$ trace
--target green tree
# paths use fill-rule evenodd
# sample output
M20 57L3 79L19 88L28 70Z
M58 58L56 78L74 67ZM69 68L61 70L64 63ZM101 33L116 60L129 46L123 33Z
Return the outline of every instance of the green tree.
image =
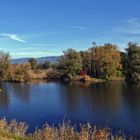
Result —
M69 49L63 52L65 54L60 58L59 67L62 72L65 78L66 77L67 77L71 79L76 75L79 74L79 73L82 68L82 62L80 53L72 49Z
M47 69L51 68L51 64L50 61L45 61L42 66L44 68L42 69Z
M28 62L30 63L32 71L33 69L34 71L37 67L37 60L35 58L31 58L31 60L30 58Z
M8 71L10 63L10 57L9 53L5 53L2 51L0 51L0 80L7 80L8 78Z
M135 83L136 84L140 82L140 46L137 45L139 44L133 43L130 42L128 45L128 48L126 50L126 60L125 62L127 63L123 64L123 65L125 69L125 72L126 80L131 83Z

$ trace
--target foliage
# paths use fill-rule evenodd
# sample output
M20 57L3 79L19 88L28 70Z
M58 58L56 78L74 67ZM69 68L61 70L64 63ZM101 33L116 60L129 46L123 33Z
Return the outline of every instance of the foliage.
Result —
M35 70L37 66L37 60L35 58L31 58L30 60L29 58L29 62L31 66L32 71L33 70Z
M120 61L121 61L120 52L118 50L116 45L108 44L106 44L102 46L96 46L89 49L90 60L92 73L93 73L95 77L102 78L106 78L106 79L110 77L111 76L116 76L116 73L118 69L121 69L121 66Z
M82 66L83 70L85 70L90 74L91 65L90 60L90 56L88 51L80 51L80 53L82 61Z
M140 80L140 46L137 45L139 44L133 43L129 43L126 52L120 52L117 47L117 46L112 44L96 45L96 43L93 43L93 47L85 51L82 51L78 52L75 50L71 49L67 49L61 57L58 64L52 64L48 61L46 61L42 64L37 64L37 60L33 58L30 59L28 64L10 64L10 57L8 53L0 52L0 81L4 80L8 80L22 82L28 81L33 78L33 79L50 78L56 79L75 80L76 75L80 75L84 72L83 76L88 75L92 78L106 79L107 80L124 79L124 74L125 76L127 81L131 82L132 83L138 83ZM36 70L38 71L36 74Z
M59 71L56 69L48 69L46 75L47 78L50 79L61 79L61 75L60 71Z
M1 51L0 52L0 81L3 80L7 80L8 76L8 71L10 63L10 58L9 53L5 53Z
M30 77L28 72L29 72L30 69L31 71L31 67L29 63L25 64L14 64L10 66L9 73L9 79L10 81L21 82L26 82L30 80Z
M49 61L45 61L42 65L43 70L44 69L48 69L51 68L51 63Z
M59 64L51 64L51 68L56 69L57 69Z
M82 62L80 53L72 49L67 49L69 50L64 51L64 54L61 58L59 64L59 68L62 72L64 76L65 77L69 77L67 78L73 79L73 78L75 75L80 73L80 70L82 70Z
M129 47L125 50L127 51L125 57L125 61L123 61L127 63L123 63L125 71L126 79L126 80L131 83L136 83L136 84L140 82L140 46L137 45L139 44L133 43L129 43L128 46Z

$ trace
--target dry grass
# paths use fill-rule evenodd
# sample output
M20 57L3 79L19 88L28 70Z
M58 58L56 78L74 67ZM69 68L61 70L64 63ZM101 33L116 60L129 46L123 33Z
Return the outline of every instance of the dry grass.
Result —
M46 74L47 74L46 70L29 70L28 73L30 79L45 79L46 78Z
M4 118L0 120L0 139L3 140L1 139L7 140L5 139L9 140L13 140L11 139L16 140L26 140L26 134L28 127L25 123L21 122L17 123L19 122L16 122L16 120L13 120L8 124L6 119Z
M37 129L34 133L30 134L27 134L27 130L28 126L24 123L21 122L19 123L14 120L13 120L9 123L8 124L5 118L0 120L0 140L125 140L125 138L123 135L122 137L118 136L113 136L111 133L110 129L106 128L102 129L97 129L96 127L92 127L90 124L82 125L80 126L80 130L78 131L77 132L76 127L72 126L71 123L62 123L59 127L51 126L47 124L41 129Z
M74 80L77 81L87 82L96 83L102 83L107 81L105 79L93 78L88 75L85 75L83 76L78 75L74 77Z

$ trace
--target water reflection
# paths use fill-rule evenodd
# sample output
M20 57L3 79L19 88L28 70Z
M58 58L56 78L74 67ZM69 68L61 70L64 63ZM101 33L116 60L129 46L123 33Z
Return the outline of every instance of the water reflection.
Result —
M140 95L139 91L140 87L139 86L131 88L124 84L125 83L115 82L113 83L95 84L85 85L82 83L67 85L60 89L64 94L61 97L61 99L64 103L66 114L72 118L73 120L77 120L85 122L90 121L88 122L93 122L94 124L107 125L115 128L118 129L130 131L135 131L140 130L140 120L139 122L140 114Z
M0 90L1 88L0 97L0 107L5 108L5 110L8 106L9 100L9 96L7 92L7 88L6 84L2 83L0 83Z
M139 128L136 126L140 126L140 121L139 122L140 114L140 86L128 85L130 86L125 86L123 89L123 93L122 91L123 96L126 109L128 111L128 115L131 123L133 123L133 129L135 129L135 130L140 132L140 127Z
M36 126L40 126L47 121L51 123L55 123L57 124L63 119L65 115L75 123L83 123L88 121L93 123L99 126L107 125L113 128L118 130L120 129L129 132L134 132L140 130L140 95L139 90L140 92L140 86L127 86L125 83L117 82L95 84L87 83L73 83L51 82L40 82L38 83L37 82L33 83L22 84L16 83L1 83L0 87L4 93L0 95L0 117L6 116L10 119L15 118L19 120L28 122L32 129L36 127Z
M20 100L24 102L28 102L30 98L30 84L26 83L27 84L21 83L15 83L17 84L12 84L13 86L13 91L12 92L14 95L15 96L20 99Z
M29 84L17 83L0 83L0 89L2 90L0 94L0 107L2 107L7 108L10 102L10 100L14 98L18 98L20 101L24 102L28 102L30 98L30 86Z

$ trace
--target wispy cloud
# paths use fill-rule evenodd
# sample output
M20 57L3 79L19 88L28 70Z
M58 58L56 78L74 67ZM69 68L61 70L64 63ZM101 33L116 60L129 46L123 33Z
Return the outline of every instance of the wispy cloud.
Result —
M57 46L59 44L55 43L34 43L30 45L34 46Z
M50 43L33 43L29 45L32 46L39 46L37 47L42 46L44 46L49 48L50 47L56 47L60 46L58 47L72 46L86 46L86 45L91 43L92 41L92 39L85 40L81 39L83 40L79 39L75 40L71 39L73 40L59 42L59 43L56 42L52 43L54 42Z
M53 32L43 33L33 33L25 34L26 37L36 37L49 36L58 35L64 32L65 31L57 31L59 32L55 31L57 32Z
M81 30L85 30L89 28L85 26L73 25L61 24L60 25L62 26L75 29Z
M101 40L105 40L105 42L113 42L113 43L118 45L120 49L120 50L124 50L127 46L128 42L135 42L139 43L140 41L140 19L138 18L127 18L129 19L124 19L120 21L117 22L116 25L115 25L108 30L105 35L100 38L104 38Z
M126 20L125 20L121 22L119 26L115 27L115 30L125 34L131 35L135 36L133 35L140 35L140 19L136 18L131 18Z
M31 33L25 34L25 37L29 38L28 37L30 38L35 37L53 36L64 35L64 34L69 33L76 32L74 31L79 29L80 30L85 30L89 28L82 26L75 26L65 25L61 24L60 26L64 26L71 29L71 30L67 30L55 31L43 33ZM73 28L74 30L72 30Z
M26 43L26 41L20 38L18 34L10 34L4 33L0 33L0 36L6 38L16 41L22 43Z

